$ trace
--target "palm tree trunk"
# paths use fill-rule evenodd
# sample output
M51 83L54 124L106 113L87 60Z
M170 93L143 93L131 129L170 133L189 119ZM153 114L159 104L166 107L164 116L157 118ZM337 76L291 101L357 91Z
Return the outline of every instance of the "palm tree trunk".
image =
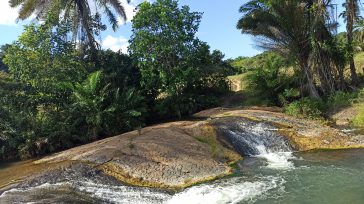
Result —
M358 86L359 82L358 76L356 72L356 68L355 66L353 57L351 57L350 62L350 68L352 81L352 85L354 86Z
M319 99L320 97L317 90L315 85L314 82L313 75L309 67L308 66L305 70L306 77L310 95L311 98Z
M307 59L300 59L300 65L301 69L304 73L307 81L307 85L310 97L312 98L319 99L320 97L315 85L314 80L313 74L309 66L308 65Z
M344 91L346 87L345 83L344 74L344 69L343 67L339 67L338 71L339 85L338 83L339 87L339 90L343 91L343 89Z
M356 4L355 0L348 0L347 3L347 40L348 46L347 51L349 55L350 70L351 74L352 84L353 86L357 86L359 82L354 61L354 56L353 58L354 53L353 44L353 35L354 23L356 12Z

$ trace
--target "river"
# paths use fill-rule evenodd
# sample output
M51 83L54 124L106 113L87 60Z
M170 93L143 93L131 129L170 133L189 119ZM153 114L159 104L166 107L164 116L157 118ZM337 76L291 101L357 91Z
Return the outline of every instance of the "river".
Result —
M55 183L46 183L13 189L3 192L0 197L0 203L123 203L127 204L148 203L185 204L210 204L245 203L268 204L280 203L287 204L313 203L328 204L341 204L345 203L356 204L364 203L364 149L326 151L294 152L284 139L275 133L273 128L260 125L250 125L247 131L247 124L241 124L241 127L221 129L229 134L236 145L240 147L246 157L235 165L235 172L229 177L191 187L178 192L164 191L166 190L135 187L118 184L106 183L89 179L76 179Z

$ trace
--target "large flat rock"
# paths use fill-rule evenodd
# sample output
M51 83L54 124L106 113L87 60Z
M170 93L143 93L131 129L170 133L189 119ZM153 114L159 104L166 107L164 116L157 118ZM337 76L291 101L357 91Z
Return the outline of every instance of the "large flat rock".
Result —
M229 109L217 108L201 112L195 115L203 119L196 121L184 121L167 123L144 128L140 131L135 131L98 141L54 154L31 163L32 175L42 170L42 178L48 178L57 167L66 168L72 168L75 173L79 167L75 165L88 166L83 171L87 176L87 171L96 170L102 174L132 185L175 189L187 187L196 183L210 180L232 174L232 168L228 165L242 158L232 144L227 143L221 139L218 124L231 128L238 120L253 121L244 124L253 124L262 123L269 124L269 128L274 127L279 135L285 136L295 150L300 151L319 149L333 149L356 148L364 147L364 135L349 134L316 121L294 118L283 114L279 108L269 108ZM16 183L19 176L11 176L11 181L6 179L0 182L3 186L9 183ZM0 175L11 175L11 172L0 172Z
M66 161L74 161L87 163L124 182L136 185L157 187L176 188L188 186L198 182L209 180L230 174L231 170L228 163L240 159L238 154L223 147L217 143L215 131L213 127L204 122L190 122L186 121L163 124L142 129L141 134L136 131L128 133L71 149L36 161L37 164L52 163L56 163Z

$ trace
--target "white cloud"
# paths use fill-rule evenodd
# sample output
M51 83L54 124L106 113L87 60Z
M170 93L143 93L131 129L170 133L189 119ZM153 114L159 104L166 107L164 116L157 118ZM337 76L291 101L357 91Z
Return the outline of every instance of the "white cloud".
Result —
M124 53L127 53L128 47L129 46L128 39L122 36L118 38L110 35L109 35L103 39L101 44L103 49L110 49L116 52L120 50Z
M16 20L18 16L18 9L11 8L9 4L8 0L0 0L0 25L16 25Z

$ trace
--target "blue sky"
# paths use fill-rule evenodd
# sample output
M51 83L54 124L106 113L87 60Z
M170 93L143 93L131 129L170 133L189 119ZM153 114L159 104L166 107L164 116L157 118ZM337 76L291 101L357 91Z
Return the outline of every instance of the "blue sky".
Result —
M240 31L236 29L236 25L241 15L238 11L240 6L248 1L246 0L179 0L180 5L189 5L192 11L204 12L203 17L198 34L198 37L209 44L212 49L218 49L225 53L226 58L234 58L240 56L253 56L263 51L256 47L254 39L250 36L246 35L242 35ZM0 0L0 44L10 43L16 40L23 30L23 25L29 23L29 21L15 23L16 15L16 10L8 8L7 0ZM124 23L115 33L110 29L102 33L99 40L101 41L104 48L109 48L115 50L121 49L125 52L128 45L127 41L131 34L131 22ZM131 19L133 15L133 7L143 0L133 0L131 5L127 7L127 13L129 13L129 19ZM338 4L339 12L342 10L341 5L344 0L335 0ZM339 31L345 29L342 25Z

